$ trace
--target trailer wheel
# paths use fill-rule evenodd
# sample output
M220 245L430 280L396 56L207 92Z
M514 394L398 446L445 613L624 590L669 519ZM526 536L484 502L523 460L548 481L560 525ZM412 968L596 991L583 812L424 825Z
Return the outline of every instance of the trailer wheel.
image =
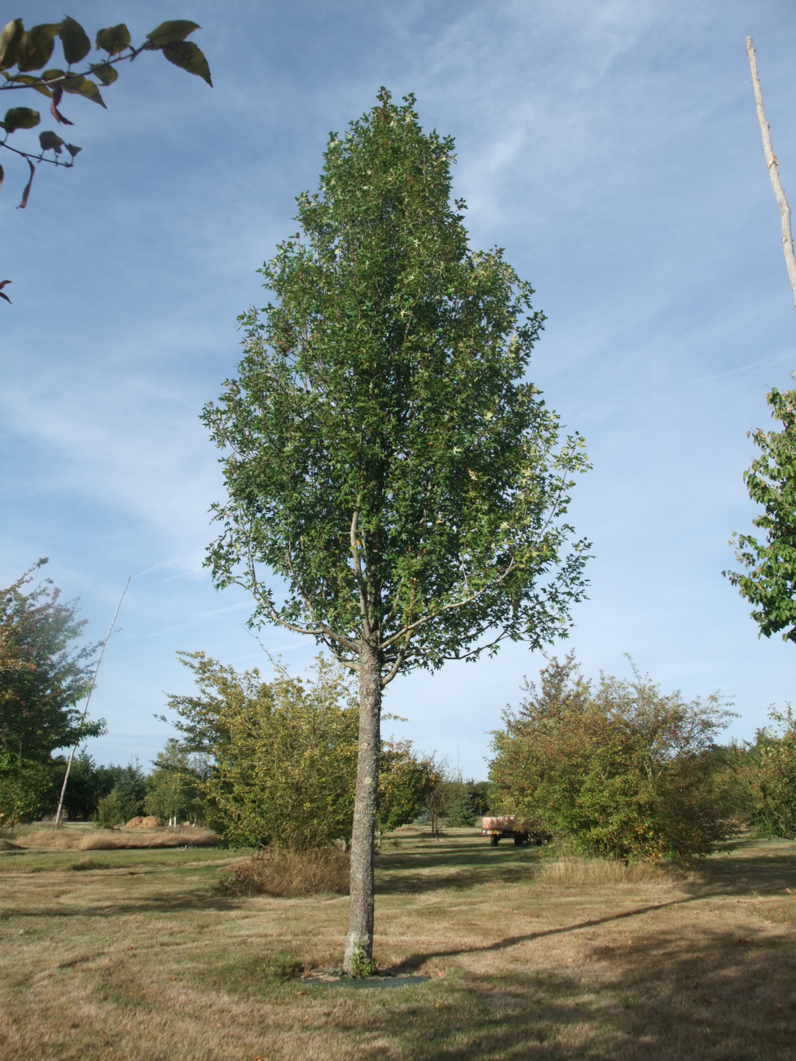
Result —
M499 840L499 836L495 835L491 835L490 838L490 845L495 847L498 846Z
M513 837L514 841L514 846L522 846L526 841L526 837L521 835L517 835Z

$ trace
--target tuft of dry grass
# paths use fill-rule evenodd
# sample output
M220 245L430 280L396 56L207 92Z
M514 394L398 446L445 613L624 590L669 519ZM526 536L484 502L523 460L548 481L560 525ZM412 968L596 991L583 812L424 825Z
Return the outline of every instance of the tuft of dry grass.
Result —
M74 871L86 871L106 868L104 864L97 862L89 856L76 862L71 865L71 869Z
M349 857L336 848L324 847L308 851L296 851L278 848L258 853L234 867L232 873L220 883L219 889L224 895L235 896L266 895L280 897L296 897L323 894L348 895L350 870Z
M93 829L89 831L66 828L57 830L43 827L24 834L20 839L21 846L50 851L63 851L118 850L148 848L207 847L216 845L218 841L216 834L209 830L189 827L172 829L136 830L124 831L112 829Z
M661 883L667 881L683 881L694 876L694 872L673 864L656 864L645 862L632 863L627 865L618 860L596 859L580 859L572 857L540 860L538 875L540 881L552 884L594 886L631 883Z

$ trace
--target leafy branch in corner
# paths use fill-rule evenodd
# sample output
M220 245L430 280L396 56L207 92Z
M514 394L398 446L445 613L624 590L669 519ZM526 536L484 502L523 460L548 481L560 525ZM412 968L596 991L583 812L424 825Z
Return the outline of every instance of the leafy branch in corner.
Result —
M32 89L50 99L50 113L58 125L69 126L74 125L59 109L64 93L78 95L106 107L99 87L107 88L118 79L118 64L133 60L144 51L161 51L170 62L212 85L208 63L201 49L186 38L200 27L190 19L165 21L147 35L143 44L133 48L128 27L124 23L98 30L94 47L108 56L97 63L89 62L84 70L72 70L73 64L81 64L91 52L91 42L83 27L69 16L61 22L36 25L26 32L21 17L9 22L0 33L0 72L6 83L0 82L0 92ZM17 131L34 129L41 123L41 114L32 108L15 106L8 109L0 125L4 134L0 146L25 160L29 167L29 176L18 208L26 208L37 165L42 162L70 169L81 148L67 142L53 130L38 133L39 152L12 146L7 140ZM66 69L48 67L57 39L61 41ZM4 170L0 165L0 186L4 178ZM0 297L10 300L0 289ZM2 281L0 288L11 281Z

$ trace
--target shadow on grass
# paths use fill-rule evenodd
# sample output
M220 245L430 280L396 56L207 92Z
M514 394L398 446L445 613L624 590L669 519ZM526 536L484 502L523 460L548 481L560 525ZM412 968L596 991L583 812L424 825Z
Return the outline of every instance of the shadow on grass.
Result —
M374 1061L385 1056L384 1039L399 1048L396 1053L416 1061L524 1061L529 1058L562 1059L588 1058L603 1061L767 1061L794 1057L796 956L792 944L782 937L772 937L753 927L749 938L741 942L733 932L715 931L686 939L670 930L647 936L644 946L611 949L596 945L584 954L578 966L555 969L501 968L494 976L470 975L463 984L442 985L429 1014L430 1001L417 994L399 1007L385 1007L374 1014L369 1030L380 1045L358 1044L357 1061Z
M464 841L458 840L447 843L430 841L427 847L408 851L382 851L377 860L377 869L387 871L413 869L417 870L438 868L481 867L510 863L521 865L537 861L540 851L534 846L516 846L508 843L501 847L492 847L484 840L476 838Z
M15 908L7 904L0 913L0 922L14 918L41 918L64 919L76 917L120 917L128 915L152 913L157 914L212 911L223 912L240 909L241 900L229 899L215 893L198 892L159 897L148 896L140 901L121 902L111 897L106 903L76 904L59 908Z

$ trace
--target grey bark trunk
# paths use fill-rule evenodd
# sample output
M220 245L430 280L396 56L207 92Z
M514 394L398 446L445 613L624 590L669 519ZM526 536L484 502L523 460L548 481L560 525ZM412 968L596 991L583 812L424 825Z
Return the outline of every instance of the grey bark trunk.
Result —
M372 966L374 922L374 845L377 805L380 740L381 680L381 651L363 638L360 657L360 712L358 762L351 851L349 924L342 970L349 975L364 975Z

